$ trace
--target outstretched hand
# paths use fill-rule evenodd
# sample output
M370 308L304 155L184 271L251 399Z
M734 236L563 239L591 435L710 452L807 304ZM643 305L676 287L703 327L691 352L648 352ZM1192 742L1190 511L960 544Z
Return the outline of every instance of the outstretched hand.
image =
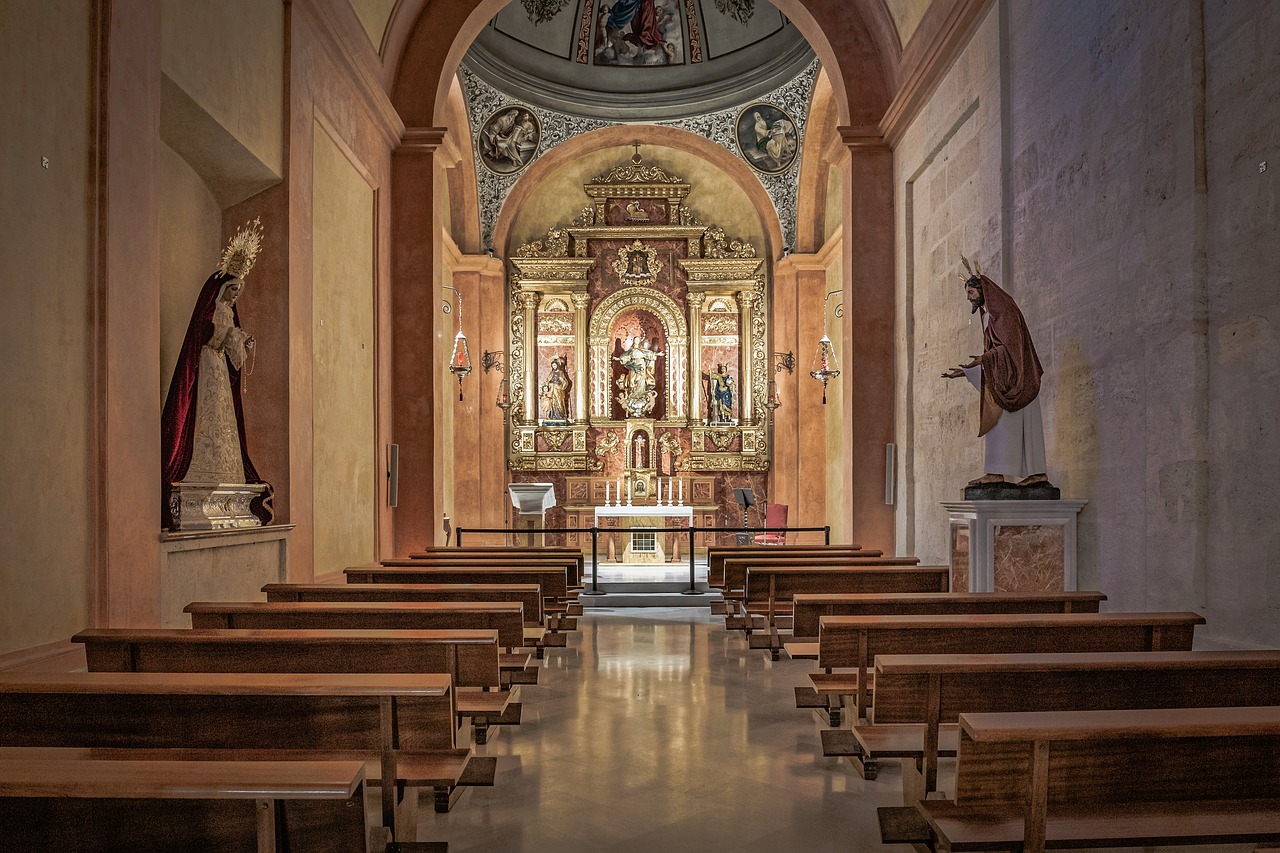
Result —
M942 378L951 379L959 378L964 376L963 371L957 367L948 370L942 374Z

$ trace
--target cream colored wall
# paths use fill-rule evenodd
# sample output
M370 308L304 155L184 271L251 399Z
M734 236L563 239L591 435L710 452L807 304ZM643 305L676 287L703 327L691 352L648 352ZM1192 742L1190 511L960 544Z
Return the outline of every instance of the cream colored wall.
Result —
M162 71L235 140L277 176L283 173L283 66L284 27L283 4L276 0L164 0L162 10Z
M826 507L827 517L825 523L831 527L831 543L836 544L857 544L857 532L849 529L851 514L851 482L845 438L847 431L843 422L845 377L828 382L826 407L822 414L826 422ZM836 356L843 369L845 362L845 349L842 343L842 321L833 314L843 295L838 293L829 300L827 314L828 334L833 342ZM809 348L796 352L798 381L819 383L807 374L812 368L818 342L815 338ZM826 292L843 288L843 266L838 257L827 271ZM814 306L821 314L821 302Z
M933 0L883 0L897 28L900 42L904 46L910 39Z
M351 0L351 4L375 49L380 49L384 33L392 11L396 4L396 0Z
M641 153L646 165L660 166L670 174L681 178L693 186L686 202L702 223L721 226L730 238L740 238L752 243L760 254L764 254L765 238L762 224L752 202L730 177L717 169L709 168L706 161L694 154L664 147L641 145ZM507 252L512 252L522 244L545 237L547 228L554 224L568 224L591 202L581 188L594 177L606 174L616 166L628 162L635 152L630 146L602 149L585 154L554 173L543 177L538 186L528 197L513 221Z
M93 437L92 224L93 179L89 167L93 138L90 125L93 34L90 3L14 0L0 4L0 107L6 130L0 137L0 234L0 264L6 279L0 290L0 313L6 332L0 336L0 437L0 465L5 484L0 490L0 653L62 639L88 625L95 464L90 452Z
M843 170L838 166L831 166L828 170L826 205L824 220L823 242L830 240L832 236L841 225L843 221Z
M454 438L459 419L458 412L465 404L458 400L459 383L449 370L458 316L458 297L453 291L440 289L437 303L442 306L447 300L452 312L440 322L441 333L437 338L437 362L442 369L437 381L441 382L442 417L436 420L441 431L442 450L441 469L438 476L442 478L443 512L456 520L455 493L455 478L460 474L455 463ZM463 394L478 395L483 372L479 365L480 354L472 352L473 372L461 382ZM463 320L466 321L468 308L472 313L470 323L463 326L464 333L474 332L474 318L478 315L475 294L463 294ZM441 284L454 287L453 270L445 260L441 275ZM441 519L437 519L432 529L440 530ZM468 344L475 340L474 334L468 334ZM462 472L465 477L470 472Z
M204 282L217 267L220 259L221 211L208 188L187 162L168 146L161 146L161 205L159 242L161 267L161 399L165 398L195 302Z
M316 575L337 571L347 566L368 562L375 558L375 509L381 483L376 475L380 470L374 428L374 191L321 124L314 126L313 161L313 288L314 540L314 563Z
M941 373L982 349L981 327L969 311L958 276L961 253L977 261L1001 286L1001 151L998 61L998 11L993 7L962 54L895 150L895 206L900 250L897 254L896 383L899 391L895 430L899 450L896 525L899 552L915 554L926 564L947 564L947 516L939 502L961 500L963 485L983 472L982 444L977 438L978 396L966 380L942 380Z

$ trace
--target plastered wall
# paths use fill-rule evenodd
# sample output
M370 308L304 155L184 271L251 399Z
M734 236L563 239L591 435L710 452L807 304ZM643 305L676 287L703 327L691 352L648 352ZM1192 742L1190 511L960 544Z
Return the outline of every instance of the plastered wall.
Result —
M375 559L375 513L380 468L374 430L374 192L356 167L319 122L313 130L313 209L312 358L314 389L314 567L320 575Z
M93 424L91 216L93 178L88 164L93 138L89 124L92 36L90 3L18 0L0 4L0 111L7 131L0 136L0 198L0 257L6 277L0 289L0 312L6 332L0 336L0 437L0 465L5 482L0 501L0 653L62 639L88 624L92 529L93 458L90 453Z
M161 274L161 332L160 353L162 386L161 399L165 398L195 302L205 280L218 266L222 248L219 244L221 225L221 211L207 186L183 158L167 146L161 146L160 252ZM249 286L257 283L250 277Z
M1129 2L1072 7L999 1L896 151L900 253L899 379L905 392L897 426L913 435L913 459L906 464L915 498L897 506L898 531L926 562L942 554L945 541L938 491L953 496L977 470L976 402L964 388L951 388L930 379L980 338L968 329L951 280L958 251L976 251L1020 302L1046 370L1042 396L1050 477L1068 497L1089 501L1080 519L1080 585L1106 591L1109 609L1198 609L1209 622L1198 634L1202 645L1273 645L1280 641L1280 583L1276 569L1279 448L1274 431L1280 388L1274 380L1278 306L1272 247L1280 243L1274 171L1258 169L1280 139L1275 111L1280 17L1270 3ZM930 151L941 144L931 165L919 172Z

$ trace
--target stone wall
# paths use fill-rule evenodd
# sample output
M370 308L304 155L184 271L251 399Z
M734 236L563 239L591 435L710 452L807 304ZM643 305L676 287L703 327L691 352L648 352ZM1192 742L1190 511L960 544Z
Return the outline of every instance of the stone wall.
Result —
M928 562L945 552L945 526L936 491L953 494L980 469L975 397L968 388L942 386L932 378L981 339L964 325L956 275L959 251L973 252L1020 303L1047 371L1042 393L1050 477L1068 497L1089 500L1080 520L1080 586L1106 591L1110 609L1198 609L1208 618L1202 644L1273 644L1280 641L1280 581L1276 581L1277 446L1273 416L1278 406L1275 275L1266 247L1278 245L1275 180L1258 166L1280 138L1276 104L1280 15L1269 3L1119 1L1084 6L998 2L896 152L900 254L899 377L906 391L898 426L913 437L912 458L901 466L913 499L898 504L898 535Z

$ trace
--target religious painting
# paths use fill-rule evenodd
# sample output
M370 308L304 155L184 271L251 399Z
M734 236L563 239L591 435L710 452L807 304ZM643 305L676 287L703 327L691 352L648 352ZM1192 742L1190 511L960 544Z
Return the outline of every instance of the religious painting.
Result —
M770 104L759 102L746 107L738 116L736 128L738 146L745 160L754 168L764 173L772 174L786 171L795 161L798 151L798 137L795 124L783 110Z
M541 130L538 120L531 110L522 106L508 105L497 110L483 123L476 142L482 164L490 171L500 175L513 174L523 169L533 158L540 144Z
M593 42L594 65L600 66L643 67L683 65L685 61L683 19L679 0L600 0L595 15Z

